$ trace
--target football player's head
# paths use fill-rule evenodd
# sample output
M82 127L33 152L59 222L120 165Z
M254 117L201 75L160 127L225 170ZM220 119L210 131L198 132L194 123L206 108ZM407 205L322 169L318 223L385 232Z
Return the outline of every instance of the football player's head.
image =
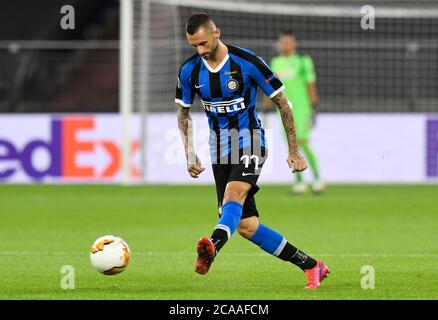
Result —
M219 43L219 39L221 34L219 29L218 29L213 21L207 14L203 13L195 13L190 16L187 22L186 27L186 35L188 43L192 46L203 59L207 60L212 59L215 57Z
M292 54L295 53L297 44L295 36L293 32L291 31L284 31L279 35L278 42L278 49L280 54L283 55L287 56Z

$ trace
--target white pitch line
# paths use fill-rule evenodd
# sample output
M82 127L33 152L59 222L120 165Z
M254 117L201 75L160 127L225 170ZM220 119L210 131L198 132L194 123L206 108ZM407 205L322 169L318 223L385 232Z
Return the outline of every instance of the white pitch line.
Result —
M374 254L370 253L329 253L313 254L312 252L311 256L325 257L352 258L438 258L438 254L419 254L415 253L407 254L378 253ZM70 252L30 251L0 251L0 256L35 256L37 255L42 256L85 256L89 253ZM133 252L132 256L195 256L196 252L154 252L151 251L147 252ZM221 253L221 256L235 256L240 257L264 256L268 253Z

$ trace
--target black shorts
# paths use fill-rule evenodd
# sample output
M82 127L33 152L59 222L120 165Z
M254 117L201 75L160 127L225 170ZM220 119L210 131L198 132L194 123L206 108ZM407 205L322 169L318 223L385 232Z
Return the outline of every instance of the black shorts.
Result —
M224 193L228 182L233 181L243 181L253 185L249 192L244 203L243 208L242 219L254 216L259 216L256 206L254 195L258 192L259 188L257 185L257 181L261 172L262 167L266 158L267 152L263 149L263 157L248 155L247 159L246 157L241 158L238 164L220 164L224 162L212 165L215 180L218 203L218 212L220 217Z

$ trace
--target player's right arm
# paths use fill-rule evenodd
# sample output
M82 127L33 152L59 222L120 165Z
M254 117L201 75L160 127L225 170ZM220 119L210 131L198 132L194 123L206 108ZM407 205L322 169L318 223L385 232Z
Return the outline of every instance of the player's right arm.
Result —
M178 126L180 131L184 146L187 163L187 168L189 173L192 178L197 178L200 173L205 170L202 165L199 159L195 153L193 142L193 138L192 121L190 113L190 108L178 105L177 117L178 121Z
M197 178L200 173L205 170L195 153L193 141L192 118L191 120L190 108L193 102L194 96L194 90L189 80L189 68L183 66L179 72L176 90L175 102L178 108L177 113L178 125L184 146L185 153L187 161L187 170L192 178Z

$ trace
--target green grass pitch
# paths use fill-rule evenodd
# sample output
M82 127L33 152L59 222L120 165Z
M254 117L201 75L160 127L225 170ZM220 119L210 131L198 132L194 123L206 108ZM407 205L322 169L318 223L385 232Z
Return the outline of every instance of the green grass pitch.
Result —
M200 276L194 273L195 245L200 236L209 236L217 220L214 186L142 186L130 187L108 186L48 186L42 185L24 186L2 185L0 189L0 253L2 268L0 275L0 299L438 299L438 186L330 186L322 196L290 196L287 186L262 186L257 198L262 222L280 232L292 243L306 252L324 260L332 270L318 291L306 291L303 273L297 267L266 254L253 244L236 234L218 256L208 275ZM105 234L116 234L125 239L131 247L132 258L126 271L116 276L103 276L91 268L88 253L91 245L96 238ZM63 264L75 267L75 290L61 290L60 283L63 275L60 271ZM375 289L361 289L361 268L369 264L375 269Z

